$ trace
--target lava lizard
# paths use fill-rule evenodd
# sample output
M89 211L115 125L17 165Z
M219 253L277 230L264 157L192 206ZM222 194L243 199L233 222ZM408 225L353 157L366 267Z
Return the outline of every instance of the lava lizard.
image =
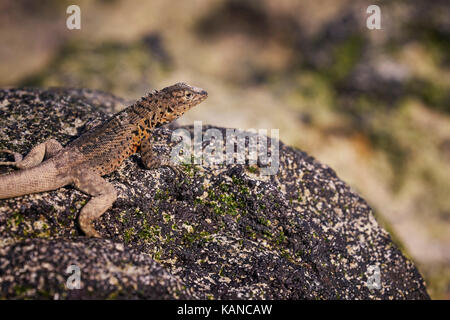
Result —
M0 199L11 198L29 194L54 190L67 185L72 185L79 190L92 197L82 209L78 217L79 225L87 237L101 237L92 223L110 208L117 198L117 193L112 184L101 177L116 170L126 158L139 151L145 167L151 169L163 166L172 166L169 162L158 159L152 152L151 134L154 129L176 119L189 109L206 99L208 94L205 90L182 83L178 83L158 91L152 91L128 107L113 116L108 120L92 128L64 147L54 139L48 140L34 147L24 159L20 154L7 150L0 151L13 154L15 161L11 162L0 162L0 165L11 165L23 170L0 176Z

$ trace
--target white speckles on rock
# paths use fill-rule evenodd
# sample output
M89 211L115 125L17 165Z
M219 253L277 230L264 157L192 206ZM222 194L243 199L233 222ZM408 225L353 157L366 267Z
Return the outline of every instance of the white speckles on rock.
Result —
M115 249L118 251L124 251L124 245L120 243L116 243L115 245Z

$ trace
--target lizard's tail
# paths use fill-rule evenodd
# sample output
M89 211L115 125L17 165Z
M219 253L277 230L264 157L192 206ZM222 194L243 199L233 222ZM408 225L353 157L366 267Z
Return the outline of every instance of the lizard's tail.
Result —
M4 175L0 175L0 199L12 198L28 194L48 191L56 189L70 183L67 178L63 178L57 174L57 171L53 163L47 162L32 168L17 171Z

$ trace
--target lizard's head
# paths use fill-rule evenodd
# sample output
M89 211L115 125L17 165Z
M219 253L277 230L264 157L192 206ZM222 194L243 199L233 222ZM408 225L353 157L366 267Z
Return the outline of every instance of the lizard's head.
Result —
M180 116L189 109L205 100L209 94L205 90L182 83L176 83L176 84L163 89L158 93L162 94L162 98L165 102L163 105L167 107L163 116L167 122L174 120Z

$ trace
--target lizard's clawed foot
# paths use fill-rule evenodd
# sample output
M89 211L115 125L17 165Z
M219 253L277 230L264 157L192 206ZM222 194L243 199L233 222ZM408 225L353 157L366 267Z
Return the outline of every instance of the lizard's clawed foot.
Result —
M157 169L163 167L167 167L171 169L175 175L176 176L180 175L184 177L186 175L185 174L179 165L177 165L169 160L170 159L159 159L155 157L151 156L147 157L143 157L142 160L144 165L146 169Z
M185 177L186 173L182 170L181 166L176 164L168 159L164 159L162 160L156 161L153 163L153 167L148 169L152 169L160 167L166 167L171 169L175 175L176 176L180 176Z
M184 171L181 168L181 167L174 165L170 163L166 163L168 164L162 164L161 167L167 167L171 169L177 177L179 175L183 177L185 176L185 175Z
M8 153L13 155L15 161L6 161L0 162L0 165L11 166L9 165L14 166L19 162L22 161L23 158L21 154L5 149L0 149L0 153Z
M100 238L102 237L99 232L95 230L94 223L94 218L88 214L87 215L83 210L78 219L80 228L87 237Z
M102 237L99 232L98 232L95 230L93 225L92 222L88 224L83 225L80 220L80 226L82 230L87 237L100 238Z

